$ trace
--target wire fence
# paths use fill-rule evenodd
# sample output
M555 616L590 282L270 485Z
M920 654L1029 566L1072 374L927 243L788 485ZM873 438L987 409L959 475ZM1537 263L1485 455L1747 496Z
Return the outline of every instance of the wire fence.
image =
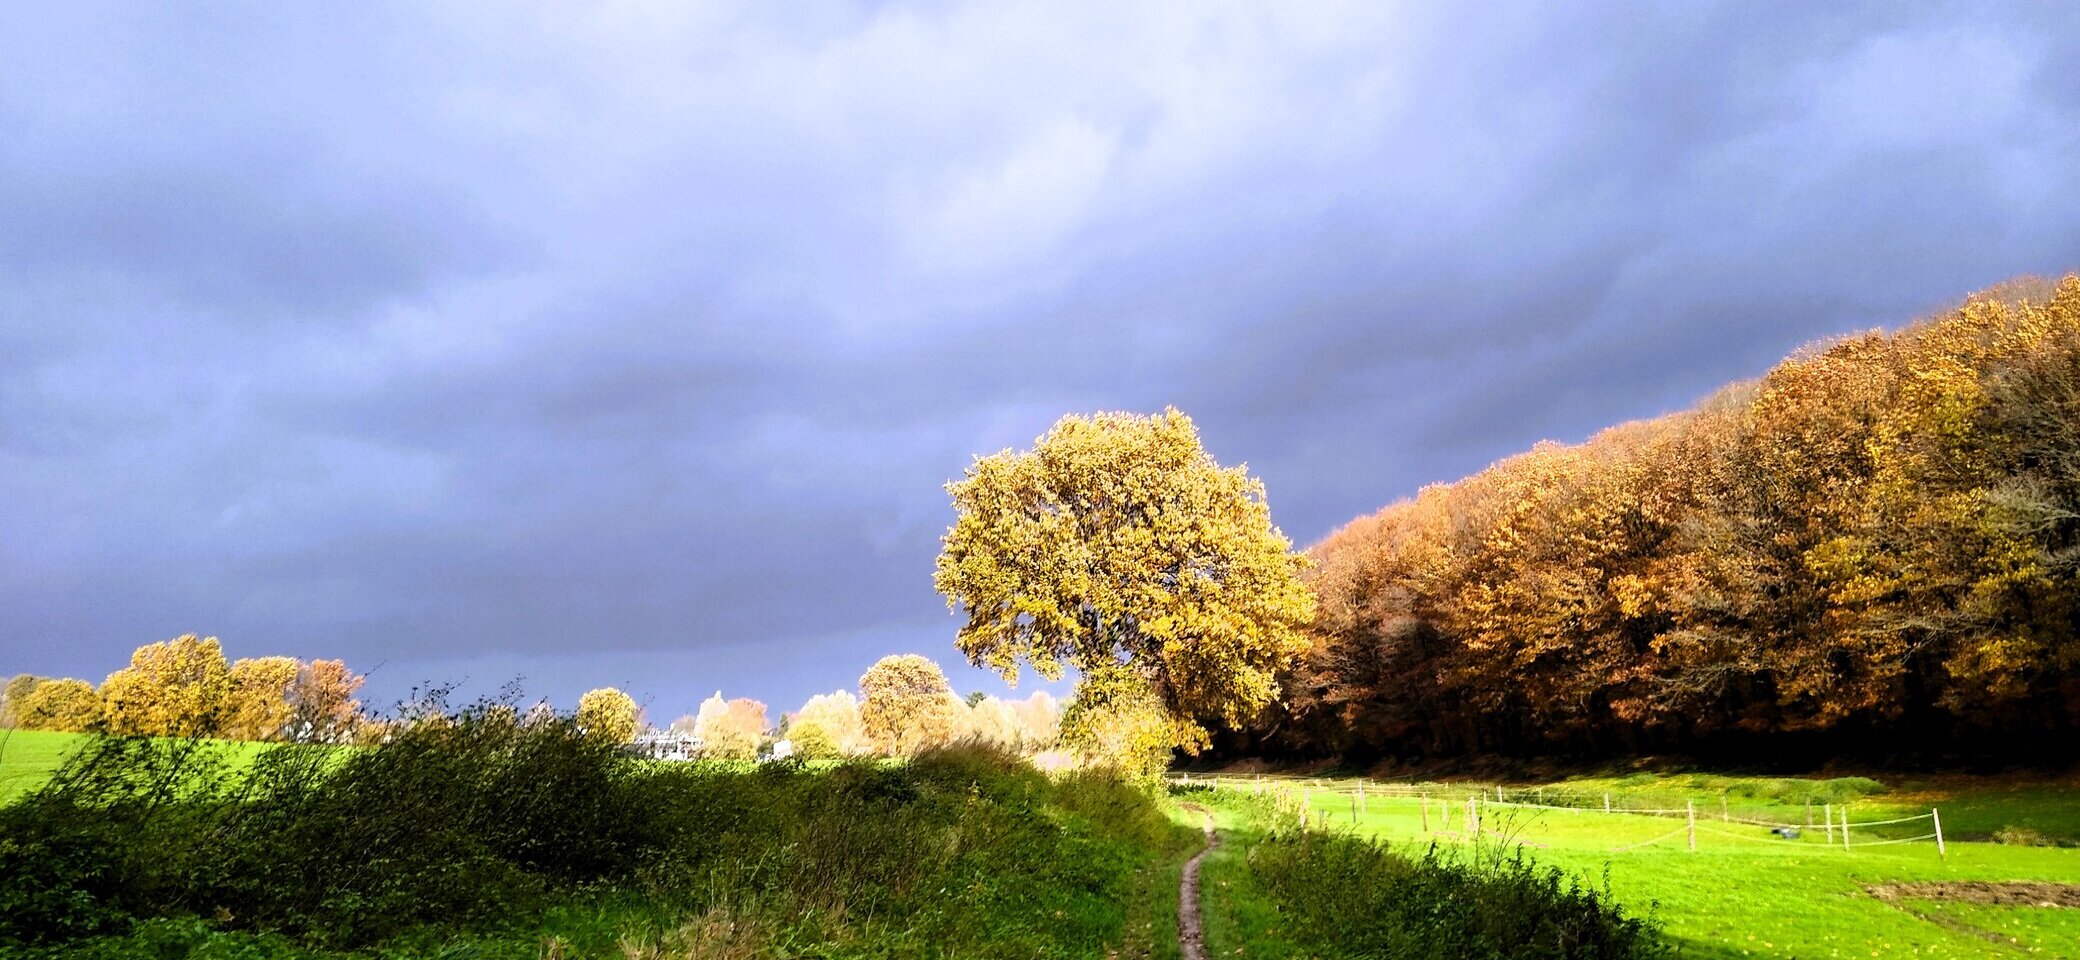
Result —
M1357 824L1375 800L1393 807L1410 800L1418 801L1420 832L1439 838L1469 840L1480 838L1485 819L1492 835L1499 825L1497 812L1527 811L1535 820L1550 813L1611 817L1614 824L1627 817L1682 818L1685 826L1657 836L1606 848L1612 854L1681 841L1692 853L1698 849L1700 833L1709 838L1767 847L1784 852L1808 851L1821 844L1847 852L1856 848L1932 842L1939 856L1948 856L1938 807L1926 813L1880 819L1854 820L1848 804L1807 804L1800 819L1786 819L1782 808L1735 813L1729 797L1720 796L1717 810L1699 808L1695 798L1685 798L1679 807L1665 799L1564 791L1537 788L1512 790L1500 784L1412 784L1345 778L1317 778L1287 775L1215 776L1172 775L1171 782L1271 796L1278 808L1305 826L1321 826L1332 813L1320 800L1341 808ZM1869 831L1926 822L1929 831L1901 837ZM1730 829L1734 824L1768 829L1769 836L1757 836ZM1519 833L1527 825L1511 821L1505 828ZM1431 825L1431 811L1438 813L1436 830Z

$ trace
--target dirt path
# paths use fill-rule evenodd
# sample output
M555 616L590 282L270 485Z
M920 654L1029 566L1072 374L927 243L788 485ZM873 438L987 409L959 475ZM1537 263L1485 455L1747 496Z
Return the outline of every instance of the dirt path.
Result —
M1200 906L1199 868L1202 859L1220 844L1210 812L1197 804L1184 804L1183 808L1199 814L1204 820L1203 828L1207 845L1186 862L1181 873L1178 923L1181 960L1207 960Z

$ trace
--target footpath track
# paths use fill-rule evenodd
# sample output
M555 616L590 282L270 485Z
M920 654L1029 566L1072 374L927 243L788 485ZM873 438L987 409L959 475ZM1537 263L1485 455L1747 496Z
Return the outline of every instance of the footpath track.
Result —
M1183 808L1202 816L1206 845L1183 865L1180 881L1178 923L1181 960L1207 960L1200 904L1199 870L1202 859L1219 846L1219 840L1210 811L1196 804L1184 804Z

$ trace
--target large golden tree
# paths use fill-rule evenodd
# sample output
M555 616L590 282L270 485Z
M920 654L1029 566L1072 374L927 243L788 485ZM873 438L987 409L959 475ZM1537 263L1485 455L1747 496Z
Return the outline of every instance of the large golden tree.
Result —
M1014 678L1022 662L1053 679L1066 664L1086 673L1124 668L1144 679L1165 708L1181 722L1182 746L1196 738L1198 721L1242 723L1276 699L1278 675L1308 646L1303 629L1313 615L1313 599L1298 577L1306 562L1272 523L1262 484L1241 467L1223 468L1204 450L1190 417L1169 408L1154 417L1115 413L1064 417L1030 451L978 457L962 479L948 485L958 518L945 537L934 581L953 609L966 617L957 641L971 661Z
M231 685L228 664L216 637L203 638L190 634L166 641L144 645L135 650L129 666L107 677L101 689L109 732L125 735L166 736L214 736L222 725Z

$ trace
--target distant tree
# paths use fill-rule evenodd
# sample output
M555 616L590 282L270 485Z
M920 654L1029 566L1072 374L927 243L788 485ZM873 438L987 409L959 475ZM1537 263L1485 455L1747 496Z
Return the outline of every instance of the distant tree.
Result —
M524 728L539 728L558 723L561 718L553 705L545 698L536 700L521 712L519 722Z
M696 720L695 733L702 741L701 753L708 758L746 760L755 759L766 728L765 706L757 701L740 698L725 701L719 692L702 703Z
M1057 743L1061 718L1061 707L1047 690L1037 690L1026 698L1008 703L1017 718L1020 732L1019 748L1027 752L1038 752L1054 748Z
M110 675L101 687L106 723L111 733L167 737L216 735L223 721L230 686L229 667L218 640L189 634L171 640L143 645L132 654L130 666Z
M103 721L102 700L93 687L85 681L67 678L44 680L29 689L15 709L18 727L25 730L80 732L96 728Z
M31 674L21 674L10 678L4 686L0 688L0 727L17 727L17 710L29 692L45 679Z
M667 729L674 733L686 734L690 735L696 732L698 717L690 714L681 716L672 721Z
M971 699L961 718L960 739L1015 751L1022 748L1023 740L1019 717L1010 705L995 697L984 695Z
M589 735L615 743L626 743L632 740L641 723L641 710L631 696L615 688L609 687L591 690L582 695L578 703L576 721L580 730Z
M870 667L860 679L862 729L877 751L903 757L950 741L956 733L955 725L960 701L954 696L941 668L928 658L913 654L886 656Z
M843 755L834 737L819 723L798 721L791 725L787 733L787 738L793 746L794 755L805 760L821 760L834 759Z
M728 701L727 718L735 728L744 732L755 742L763 742L770 728L767 705L760 701L748 698L733 698Z
M800 751L800 732L805 728L814 728L828 736L837 755L848 755L864 752L868 747L863 733L859 702L851 693L841 690L833 693L812 696L794 715L789 728L790 739L795 741Z
M314 660L302 666L291 688L292 718L290 725L292 738L302 742L334 743L360 739L358 728L364 724L360 702L354 697L366 681L363 676L352 673L341 660ZM381 736L380 729L370 735Z
M970 707L974 707L988 697L987 692L979 691L972 691L963 698L964 703Z
M1243 724L1278 697L1278 678L1309 645L1303 629L1312 617L1313 600L1298 576L1307 564L1272 523L1262 484L1240 468L1223 468L1204 451L1192 420L1172 408L1154 417L1112 413L1062 418L1029 452L980 456L949 489L957 515L938 559L935 583L952 608L965 617L957 642L970 661L1015 678L1022 663L1056 679L1065 663L1087 673L1122 666L1140 676L1170 713L1189 722L1173 725L1183 747L1194 750L1206 736L1198 720Z
M295 658L275 656L241 659L232 663L228 673L229 685L219 734L227 738L245 740L278 740L286 735L295 711L289 695L303 666Z

